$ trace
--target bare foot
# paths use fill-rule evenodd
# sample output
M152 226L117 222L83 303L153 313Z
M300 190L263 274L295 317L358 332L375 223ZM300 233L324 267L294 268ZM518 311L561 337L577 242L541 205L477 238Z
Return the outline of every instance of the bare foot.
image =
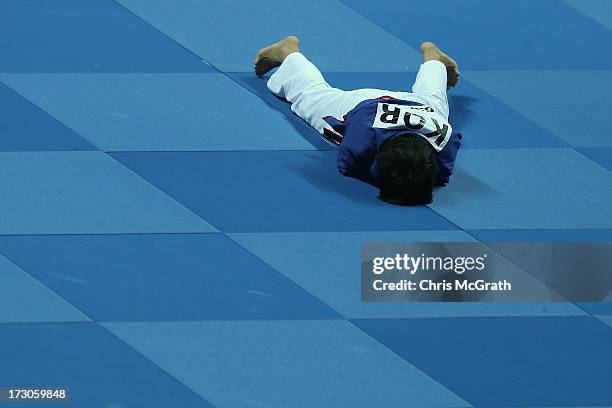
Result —
M421 44L421 48L423 55L424 62L431 60L438 60L442 62L446 66L447 72L447 90L453 87L457 84L460 75L457 63L451 58L446 54L439 49L434 43L430 42L425 42Z
M262 76L274 68L280 66L286 57L293 52L297 52L300 50L299 45L299 39L294 36L289 36L276 43L262 49L257 54L254 63L254 68L256 75L260 77Z

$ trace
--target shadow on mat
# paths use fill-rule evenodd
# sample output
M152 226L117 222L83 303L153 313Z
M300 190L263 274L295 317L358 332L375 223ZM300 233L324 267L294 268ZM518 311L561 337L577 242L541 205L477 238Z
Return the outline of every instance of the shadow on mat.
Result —
M456 131L461 132L461 129L467 125L471 121L473 114L473 107L477 99L473 97L461 95L451 95L449 98L450 118L450 122Z
M290 170L294 172L300 176L316 189L328 192L331 196L336 195L340 195L352 201L378 206L383 204L376 197L377 193L377 189L372 186L355 179L343 176L338 171L336 167L336 155L334 150L329 152L310 152L306 155L306 159L302 162L292 164Z

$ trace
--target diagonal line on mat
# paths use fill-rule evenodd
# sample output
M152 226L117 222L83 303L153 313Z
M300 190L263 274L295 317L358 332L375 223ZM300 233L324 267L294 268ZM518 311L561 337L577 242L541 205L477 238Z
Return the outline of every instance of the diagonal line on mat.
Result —
M75 324L93 324L101 328L106 331L115 338L134 352L140 355L154 366L164 373L173 381L186 388L201 399L212 406L214 405L201 395L181 381L162 367L125 341L119 337L102 324L92 318L89 314L82 310L63 296L39 280L34 276L25 268L16 263L11 259L1 254L8 262L14 265L57 296L65 302L73 307L90 321L74 321L60 322L56 321L40 322L15 322L19 324Z
M39 112L53 120L61 125L73 133L92 147L94 149L88 150L51 150L55 152L59 151L82 152L80 151L89 152L103 151L100 147L88 139L84 137L75 129L69 126L61 120L35 103L27 97L8 84L3 78L3 73L0 72L0 82L10 91L33 107ZM22 153L22 150L18 151Z
M227 78L236 84L250 93L254 95L265 103L268 104L266 101L247 87L237 81L210 62L167 34L131 10L120 3L116 0L111 0L121 8L138 19L142 21L147 25L153 29L157 31L162 35L192 55L208 65L212 68L219 74ZM301 122L296 122L307 128L311 127Z

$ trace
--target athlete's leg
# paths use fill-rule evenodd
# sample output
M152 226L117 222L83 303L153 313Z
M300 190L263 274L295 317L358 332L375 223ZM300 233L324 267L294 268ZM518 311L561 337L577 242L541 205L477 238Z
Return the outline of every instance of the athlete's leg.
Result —
M254 63L254 68L256 75L260 77L262 76L274 68L280 66L287 56L292 53L300 51L299 39L294 36L289 36L276 43L261 49L256 55Z
M423 98L439 113L443 116L448 119L449 110L446 90L455 86L459 78L459 72L456 62L443 52L434 44L430 42L426 42L421 45L423 56L423 63L420 68L414 85L412 89L413 93Z
M424 62L427 62L433 60L441 61L445 65L447 72L447 89L454 87L457 83L459 79L460 74L459 73L458 65L455 60L451 58L446 54L439 49L434 43L430 42L425 42L421 44L421 48Z
M267 85L270 91L291 103L291 110L322 134L327 123L321 118L331 116L340 119L363 100L377 98L386 95L400 99L413 100L428 104L448 119L448 104L446 99L447 71L445 63L448 67L449 83L455 84L458 76L450 77L456 70L456 64L431 43L424 43L423 48L424 63L420 71L413 89L414 94L376 89L359 89L351 91L344 91L330 86L316 66L300 53L299 40L295 37L291 36L258 51L254 65L255 72L259 77L276 67L280 67L269 79Z
M275 67L280 66L278 70L269 78L267 85L268 89L277 96L284 98L291 103L291 110L307 122L321 134L326 124L321 117L328 116L335 116L340 118L353 107L348 107L346 102L341 96L346 93L339 89L333 88L327 83L318 69L300 53L299 42L296 37L288 37L280 42L261 50L257 55L254 68L259 77Z

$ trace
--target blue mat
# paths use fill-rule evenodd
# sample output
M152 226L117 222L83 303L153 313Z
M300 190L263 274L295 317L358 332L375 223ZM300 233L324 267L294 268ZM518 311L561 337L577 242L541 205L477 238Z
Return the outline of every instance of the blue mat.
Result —
M467 230L468 233L477 239L484 242L612 242L612 229L483 229L481 230Z
M576 303L579 307L585 311L590 314L599 316L602 315L608 315L612 316L612 299L608 298L605 302L578 302Z
M286 407L370 407L374 406L403 407L408 400L412 406L459 407L470 406L459 397L346 321L294 321L279 322L219 322L134 324L114 323L105 325L115 334L149 358L159 362L160 366L199 393L216 406L241 408L260 407L264 404ZM279 378L285 384L279 388ZM314 394L304 390L318 390Z
M116 3L108 0L3 0L0 4L0 47L4 56L0 62L0 72L207 72L211 68L185 49L179 47L170 39L141 20L133 18L131 14Z
M85 321L89 320L84 314L57 294L4 257L0 255L0 274L3 283L0 287L0 322L24 322Z
M612 147L612 140L607 133L601 130L600 120L612 116L612 106L609 102L610 92L612 88L612 71L501 71L489 72L480 71L464 73L469 80L534 122L551 132L574 147Z
M455 56L463 61L464 70L542 69L612 69L612 59L600 55L612 40L612 32L571 7L558 0L499 0L493 1L471 0L437 0L424 7L419 7L410 2L398 2L383 8L378 3L367 0L341 0L346 4L402 40L416 48L422 41L439 42Z
M465 149L460 155L452 182L446 188L437 190L431 208L463 229L547 229L590 228L595 229L612 228L612 206L604 204L612 202L612 174L594 163L572 149L495 149L469 150Z
M292 152L183 153L159 152L151 153L135 152L113 153L113 157L146 179L160 187L181 203L223 231L230 232L313 231L406 230L455 230L453 225L426 207L405 208L387 205L376 199L376 189L359 181L341 176L335 167L335 152ZM215 175L203 183L201 175ZM211 200L208 191L214 191L216 198Z
M304 233L273 233L229 234L231 238L279 271L297 284L316 296L348 318L431 317L494 316L573 315L585 313L572 304L561 302L520 302L515 303L505 302L498 303L456 302L393 302L363 303L360 298L360 281L357 277L359 273L355 266L361 264L361 245L365 242L467 242L475 241L472 237L460 231L410 231L400 232ZM518 269L511 280L517 284L521 281L527 281L527 285L535 290L544 286Z
M221 234L164 234L138 235L85 235L0 237L0 251L47 286L97 321L156 321L224 319L322 319L339 317L335 312ZM71 248L64 256L58 257L66 248Z
M3 198L0 202L0 234L55 234L133 232L207 232L215 230L212 226L101 152L2 152L0 156L0 172L3 176L3 181L0 185L0 194Z
M316 0L288 3L282 0L269 0L264 3L238 0L228 0L220 2L204 2L197 0L116 0L121 4L222 71L251 72L255 54L263 46L290 34L298 34L304 43L304 50L324 70L349 71L403 71L420 62L420 53L388 32L339 2L324 0Z
M34 105L0 82L0 105L3 111L0 117L0 132L2 136L0 140L0 151L25 151L38 150L42 151L65 150L95 150L97 149L80 136Z
M283 115L284 120L291 123L294 129L317 150L331 150L335 148L324 142L319 133L291 111L291 106L284 100L275 96L267 88L267 79L270 77L261 78L254 76L252 72L244 73L237 72L233 73L223 73L242 86L260 98L262 103ZM282 137L281 134L276 137Z
M564 0L565 3L583 13L597 22L612 30L612 3L606 0Z
M50 323L28 324L4 323L0 326L0 336L2 340L0 382L12 386L27 384L50 387L69 388L69 404L80 407L89 406L141 406L173 406L203 408L211 406L201 397L120 340L96 323ZM24 406L66 407L66 404L28 404Z
M612 397L612 389L605 385L609 379L609 368L612 363L612 331L592 317L530 317L508 318L496 318L432 319L411 319L401 320L387 319L354 321L356 325L425 372L433 376L477 406L606 406ZM508 351L520 349L520 353Z
M5 82L27 98L103 150L171 151L210 150L306 150L314 148L295 129L293 122L284 120L281 114L269 108L255 96L233 81L222 75L214 74L162 74L148 75L136 74L4 75ZM321 144L319 136L316 141Z
M605 125L610 112L612 19L608 0L435 0L423 5L412 2L381 3L363 0L268 1L134 0L0 0L0 319L0 386L59 386L71 389L70 407L259 407L562 407L612 406L609 369L612 365L612 302L374 303L360 301L360 246L369 242L445 241L587 242L612 240L612 146ZM318 64L331 85L348 89L367 87L409 91L421 60L418 49L422 40L435 40L461 63L462 81L449 94L452 125L465 136L449 186L436 190L433 205L408 208L386 205L376 198L377 188L338 175L334 149L266 88L266 80L254 77L251 64L258 49L289 34L299 35L305 55ZM535 289L549 290L518 268L514 272Z
M579 150L580 152L600 165L608 170L612 171L612 148L590 148L588 149L584 148Z
M598 316L599 319L606 324L611 327L612 327L612 316Z

